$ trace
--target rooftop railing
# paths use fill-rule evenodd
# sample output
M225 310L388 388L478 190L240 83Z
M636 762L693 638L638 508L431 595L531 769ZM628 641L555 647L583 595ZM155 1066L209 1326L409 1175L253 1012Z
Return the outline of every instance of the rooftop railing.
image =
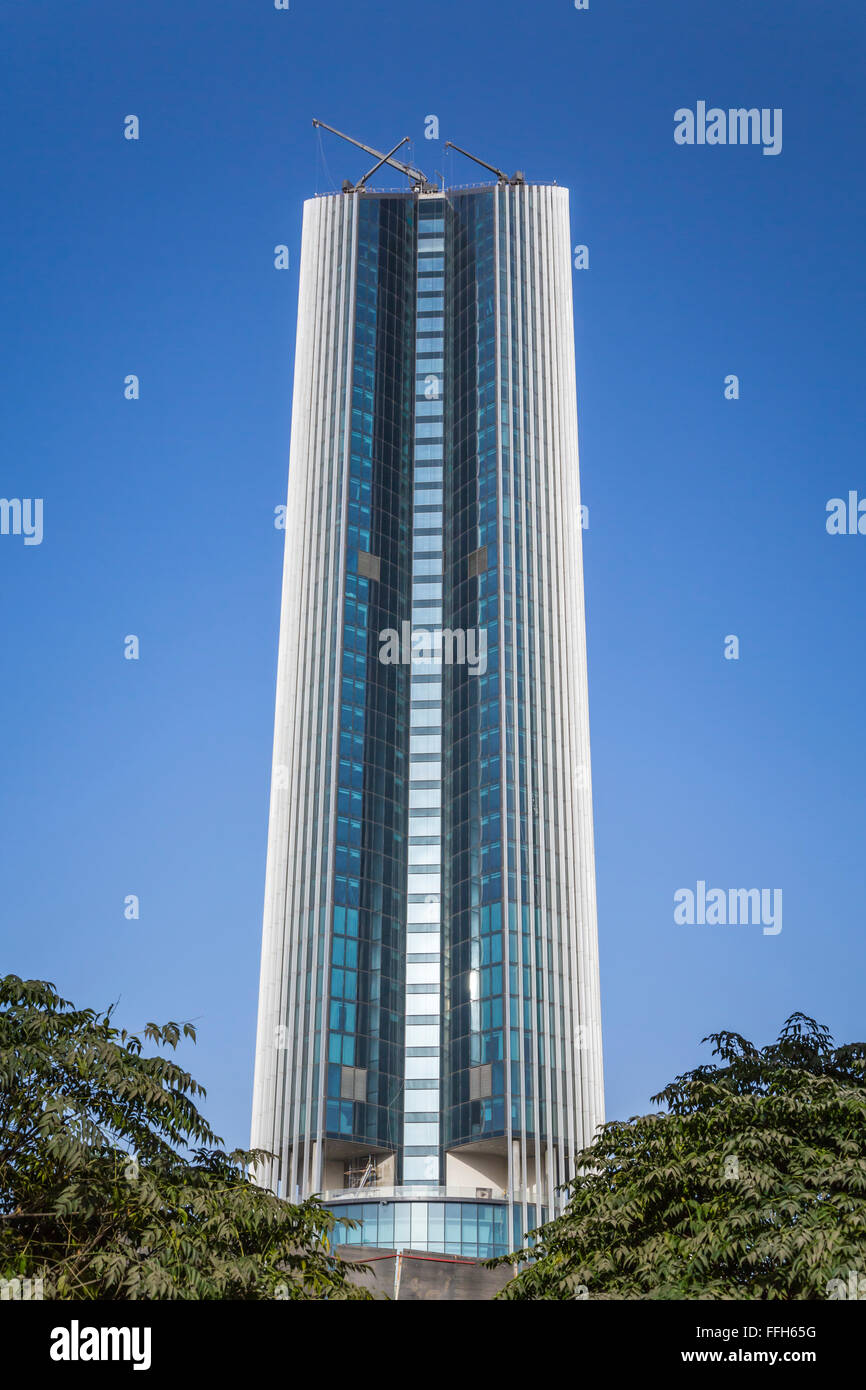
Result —
M507 1201L507 1193L501 1188L482 1185L474 1187L411 1184L395 1186L371 1186L326 1190L321 1194L325 1202L370 1202L450 1200L492 1201Z

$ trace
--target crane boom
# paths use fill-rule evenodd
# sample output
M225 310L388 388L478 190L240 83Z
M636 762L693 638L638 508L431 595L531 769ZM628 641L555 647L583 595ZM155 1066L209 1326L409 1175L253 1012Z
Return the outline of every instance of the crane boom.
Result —
M358 190L362 189L368 180L383 164L392 160L392 157L401 146L409 142L409 136L402 139L388 154L379 159L377 163L361 178L356 186Z
M361 189L367 178L383 163L387 163L394 167L424 192L437 192L436 186L431 184L423 172L392 157L394 151L386 154L314 118L313 127L325 129L375 157L379 162L356 187ZM394 148L397 149L408 140L407 136Z
M523 174L519 171L510 177L503 171L458 146L452 142L448 141L444 145L445 149L451 148L496 175L500 183L504 184L513 183L524 183Z

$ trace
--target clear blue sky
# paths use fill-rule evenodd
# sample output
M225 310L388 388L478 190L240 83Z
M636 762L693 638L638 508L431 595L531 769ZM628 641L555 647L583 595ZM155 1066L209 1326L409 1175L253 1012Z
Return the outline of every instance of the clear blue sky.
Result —
M804 0L593 0L585 13L566 0L360 4L293 0L287 14L267 0L151 0L146 5L80 0L74 5L6 5L2 225L2 496L44 498L44 543L0 535L3 969L50 979L79 1005L118 1002L122 1022L195 1019L201 1041L182 1055L208 1088L207 1114L231 1144L248 1142L283 535L271 523L285 495L302 200L333 187L310 123L315 115L383 149L411 133L417 162L469 183L474 168L423 139L425 115L438 114L442 134L499 165L571 187L573 242L590 246L590 269L574 273L583 496L591 514L585 549L608 1116L635 1114L671 1076L704 1058L698 1039L725 1026L765 1042L795 1008L817 1015L843 1041L864 1036L866 536L828 537L826 500L865 487L864 378L863 4ZM783 108L783 152L675 145L673 112L697 104ZM676 926L672 894L701 878L712 886L783 888L784 930ZM326 164L337 185L373 162L325 135ZM122 659L127 633L140 636L141 661ZM273 269L275 244L291 247L290 271ZM124 400L126 374L141 377L141 400ZM123 140L123 118L140 117L140 141ZM723 660L723 639L740 636L740 661ZM140 920L124 919L124 896L140 895ZM740 400L723 399L727 374L740 376Z

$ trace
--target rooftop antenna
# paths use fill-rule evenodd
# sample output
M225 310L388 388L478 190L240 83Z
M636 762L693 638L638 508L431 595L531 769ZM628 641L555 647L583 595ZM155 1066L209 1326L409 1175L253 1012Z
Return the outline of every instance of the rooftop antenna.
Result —
M500 184L521 184L525 182L523 171L518 171L510 178L501 170L456 145L450 141L445 141L444 149L453 149L496 175Z
M343 192L362 190L366 182L381 165L386 163L394 167L408 178L416 190L427 193L439 192L435 185L431 184L424 173L413 166L404 164L393 157L396 151L408 142L409 137L404 137L390 152L386 154L314 118L313 126L327 130L375 157L379 162L355 185L346 179L343 184Z

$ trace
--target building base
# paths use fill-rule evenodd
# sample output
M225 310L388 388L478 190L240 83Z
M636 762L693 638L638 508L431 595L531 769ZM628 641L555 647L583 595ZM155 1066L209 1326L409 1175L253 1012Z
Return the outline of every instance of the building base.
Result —
M491 1301L516 1272L510 1267L488 1269L480 1261L411 1250L386 1250L376 1247L353 1244L337 1247L338 1253L348 1261L367 1264L367 1269L350 1275L350 1282L369 1290L376 1299L398 1301Z

